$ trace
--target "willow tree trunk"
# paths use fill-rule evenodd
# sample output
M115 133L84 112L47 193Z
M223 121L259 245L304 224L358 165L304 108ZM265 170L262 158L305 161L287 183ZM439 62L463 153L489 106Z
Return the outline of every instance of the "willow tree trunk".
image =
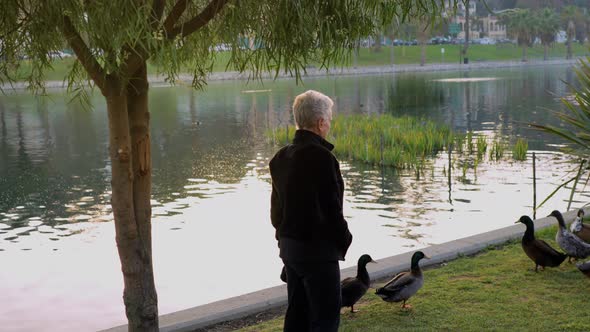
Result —
M112 171L112 205L115 221L116 239L124 280L123 300L125 305L129 331L158 331L158 317L157 298L153 273L151 239L151 207L150 203L151 187L151 161L149 131L148 86L145 62L125 87L117 77L108 77L103 93L106 97L110 132L109 149Z
M425 65L426 57L426 45L424 41L422 41L421 44L421 53L420 62L420 66L424 66Z
M573 55L572 48L572 41L575 34L575 26L573 21L569 20L566 33L567 34L566 49L567 47L566 55L566 59L572 59Z
M544 45L544 59L545 61L549 59L548 58L549 44L547 43L545 44Z
M372 47L372 51L375 52L381 52L381 45L382 35L383 34L380 33L376 34L374 43Z
M522 57L521 61L523 62L527 62L528 58L527 53L528 53L527 49L528 47L525 43L522 47Z
M393 34L392 34L389 36L391 41L390 57L390 60L391 66L394 66L395 62L395 45L394 40L395 35Z

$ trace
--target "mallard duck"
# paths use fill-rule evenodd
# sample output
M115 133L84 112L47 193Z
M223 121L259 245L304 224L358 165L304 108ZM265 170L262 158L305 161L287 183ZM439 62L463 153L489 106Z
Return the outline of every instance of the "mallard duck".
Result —
M431 258L427 256L421 251L418 251L413 254L411 261L411 271L402 272L398 274L386 284L382 287L376 290L376 295L380 296L385 302L398 302L403 301L402 308L411 308L411 305L406 305L406 301L418 291L422 286L424 281L422 272L419 265L419 261L424 258Z
M590 261L588 261L584 263L577 264L577 268L588 277L590 278Z
M524 214L516 223L522 223L527 227L521 242L523 250L529 258L535 262L535 272L538 272L538 268L540 265L543 270L546 266L553 267L557 267L564 261L567 256L564 254L557 251L545 242L545 241L535 238L533 220Z
M570 226L570 231L581 239L587 243L590 243L590 226L584 224L583 221L584 215L585 213L583 209L580 209L577 214L577 216Z
M341 281L342 303L342 307L351 307L351 312L356 312L354 309L354 305L367 291L370 286L370 279L366 267L367 263L376 263L369 254L364 254L359 258L357 268L357 273L356 277L350 277L346 278Z
M561 248L569 257L569 259L574 258L585 258L590 256L590 244L585 243L579 238L575 235L568 231L564 219L562 215L559 211L555 210L549 215L555 217L558 221L559 228L556 234L556 241Z

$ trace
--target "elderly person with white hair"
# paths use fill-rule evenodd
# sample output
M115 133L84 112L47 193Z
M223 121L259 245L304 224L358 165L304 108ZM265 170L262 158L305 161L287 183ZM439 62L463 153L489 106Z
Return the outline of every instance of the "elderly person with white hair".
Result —
M341 297L339 261L344 259L353 238L343 215L343 197L344 185L338 162L332 152L334 146L325 139L331 127L333 101L330 98L316 91L310 90L297 96L293 104L293 113L297 128L293 142L279 150L269 163L272 180L271 209L271 220L276 232L276 238L279 242L280 256L284 261L288 291L288 306L284 323L284 331L337 331L340 319Z

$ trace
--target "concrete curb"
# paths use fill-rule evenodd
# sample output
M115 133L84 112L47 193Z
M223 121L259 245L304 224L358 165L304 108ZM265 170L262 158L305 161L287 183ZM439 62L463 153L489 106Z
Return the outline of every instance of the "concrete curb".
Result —
M531 60L527 62L517 61L473 61L469 64L447 63L432 63L421 66L417 64L354 67L340 68L320 69L313 67L307 68L306 73L302 74L302 78L317 77L324 77L360 75L379 75L392 73L415 72L427 72L461 70L464 71L484 69L536 66L571 65L578 64L580 59L585 59L585 56L573 59ZM208 74L207 81L240 80L248 80L251 73L227 72L216 72ZM23 90L28 88L28 82L18 82L11 84L4 84L0 85L0 90L7 92ZM172 84L166 80L165 76L148 76L149 83L153 86L171 86ZM63 89L67 88L67 82L59 81L46 81L44 86L48 89ZM185 84L191 84L192 80L192 76L185 74L180 74L176 81ZM276 77L271 73L265 73L261 75L261 79L273 79ZM277 77L283 79L295 78L287 73L280 73Z
M218 323L237 319L282 306L287 303L286 285L274 287L172 313L160 316L160 331L172 332L191 331ZM452 260L460 256L474 254L483 250L489 246L501 244L511 240L521 238L525 229L525 225L519 224L451 241L443 244L435 245L422 249L431 259L422 261L421 266L426 267L431 266ZM378 260L379 264L369 266L370 276L372 281L392 276L409 268L412 252L401 254ZM551 216L534 220L536 230L545 228L557 224L556 219ZM342 270L342 278L356 275L356 265ZM577 209L563 214L567 224L576 217ZM127 331L127 324L103 331L114 332L122 332Z

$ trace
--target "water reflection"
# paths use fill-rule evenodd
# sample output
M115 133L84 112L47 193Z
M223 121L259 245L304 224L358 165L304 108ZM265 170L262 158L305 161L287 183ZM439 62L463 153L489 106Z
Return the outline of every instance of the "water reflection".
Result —
M312 78L299 88L290 79L246 87L236 82L212 82L203 93L184 88L153 87L150 96L153 173L153 217L154 257L161 314L278 284L279 263L268 215L270 184L267 164L277 147L270 145L264 134L267 129L292 123L290 108L294 96L306 89L325 91L336 100L336 113L416 115L445 123L460 131L470 131L492 138L509 140L524 136L538 156L538 197L549 194L569 169L568 158L553 152L562 141L527 127L525 123L555 121L546 108L559 108L558 97L569 93L563 81L571 71L563 66L545 69L401 74L386 76ZM0 267L0 290L5 300L0 303L0 321L8 328L36 330L73 330L106 328L124 321L121 297L121 282L110 207L110 168L105 104L101 96L93 96L94 111L85 111L58 92L45 99L19 94L0 96ZM488 162L464 168L445 153L432 160L418 180L414 172L341 161L346 187L345 213L355 237L349 258L369 251L375 259L509 225L519 215L532 212L530 157L526 162ZM547 209L564 208L568 193L555 195ZM240 286L232 282L236 270L259 271L246 276ZM215 271L214 278L206 279L202 271L204 266ZM587 201L588 192L576 196L576 202ZM28 318L44 314L43 323ZM343 266L353 265L356 259L348 259ZM477 80L492 75L496 80ZM188 264L177 256L190 257ZM67 319L68 328L59 324ZM31 296L21 295L25 288ZM95 271L92 278L85 271Z

